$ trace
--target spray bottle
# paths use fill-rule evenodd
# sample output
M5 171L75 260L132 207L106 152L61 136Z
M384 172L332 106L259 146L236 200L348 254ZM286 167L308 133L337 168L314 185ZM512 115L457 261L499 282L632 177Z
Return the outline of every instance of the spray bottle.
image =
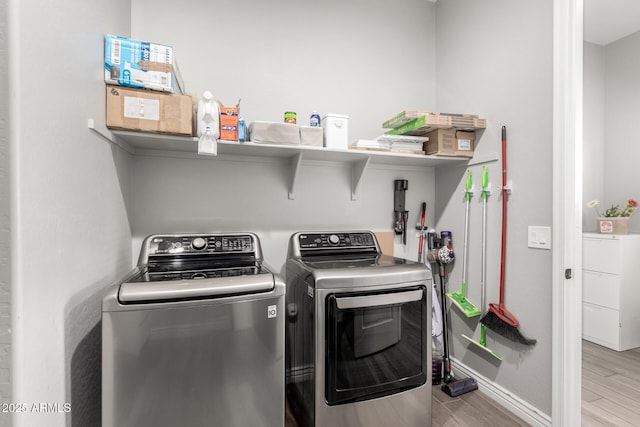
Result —
M199 102L197 112L197 134L200 138L206 131L210 131L215 139L219 138L219 109L217 103L213 98L211 91L205 91L202 98Z
M219 108L210 91L204 91L202 99L198 102L197 117L197 135L199 136L198 153L205 154L217 155L217 140L220 134L219 125Z

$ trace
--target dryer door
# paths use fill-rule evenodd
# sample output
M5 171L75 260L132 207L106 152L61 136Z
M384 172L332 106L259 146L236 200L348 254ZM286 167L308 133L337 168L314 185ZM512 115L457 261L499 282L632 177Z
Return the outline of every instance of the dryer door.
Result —
M421 286L380 292L332 294L327 298L326 312L327 342L325 392L326 402L330 405L366 400L392 394L422 385L426 382L429 370L427 364L429 337L426 287Z

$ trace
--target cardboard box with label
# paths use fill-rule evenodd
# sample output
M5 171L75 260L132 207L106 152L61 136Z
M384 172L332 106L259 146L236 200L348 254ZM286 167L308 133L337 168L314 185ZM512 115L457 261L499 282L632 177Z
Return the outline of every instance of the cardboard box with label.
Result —
M238 141L238 129L239 107L220 107L220 139L230 141Z
M193 108L191 96L182 95L146 90L106 85L106 126L110 128L129 130L153 132L191 136L193 132Z
M455 128L440 128L424 135L429 137L429 141L423 143L424 152L428 155L437 155L463 157L473 157L475 137L475 132L459 130Z
M135 40L111 35L106 35L105 40L105 65L104 70L106 83L110 84L136 88L145 88L153 90L177 93L184 93L184 86L174 56L172 47L156 43Z

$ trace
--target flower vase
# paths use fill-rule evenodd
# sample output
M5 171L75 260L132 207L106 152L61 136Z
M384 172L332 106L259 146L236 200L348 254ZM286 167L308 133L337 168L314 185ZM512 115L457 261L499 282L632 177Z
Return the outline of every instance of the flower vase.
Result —
M629 217L598 217L598 227L599 233L604 234L627 234Z

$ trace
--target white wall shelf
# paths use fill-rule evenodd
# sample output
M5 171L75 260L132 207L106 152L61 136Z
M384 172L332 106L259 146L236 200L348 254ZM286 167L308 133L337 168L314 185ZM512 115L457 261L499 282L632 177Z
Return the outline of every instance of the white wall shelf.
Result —
M349 162L370 159L372 164L383 164L403 166L425 166L436 167L451 164L466 164L471 159L459 157L430 156L380 151L347 149L332 149L323 147L292 145L261 144L248 142L242 143L219 140L218 145L218 155L232 155L266 157L291 157L303 152L304 160L317 160ZM186 137L137 132L111 130L111 134L131 147L134 154L143 154L149 150L184 152L197 154L198 139L194 137Z
M439 167L449 165L466 165L470 159L459 157L432 156L379 151L348 149L330 149L325 147L261 144L248 142L242 143L220 140L217 147L218 156L198 156L204 158L223 158L227 156L237 156L261 158L287 158L290 169L290 178L288 192L288 199L294 199L296 185L302 160L324 161L350 163L352 171L351 199L356 201L358 188L366 171L373 164L403 167L411 166L426 167ZM121 147L133 155L143 155L157 153L176 157L197 156L198 138L128 131L110 130L99 130L92 126L92 120L89 120L89 128L104 138Z

